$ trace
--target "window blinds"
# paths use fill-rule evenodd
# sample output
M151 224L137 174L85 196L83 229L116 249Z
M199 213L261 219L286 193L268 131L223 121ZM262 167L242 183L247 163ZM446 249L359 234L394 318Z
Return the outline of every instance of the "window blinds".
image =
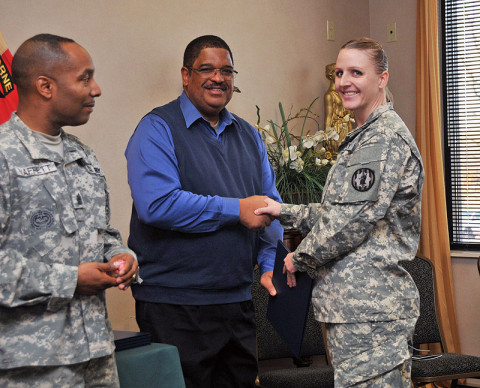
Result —
M452 248L461 248L480 249L480 0L443 0L443 27L444 31L443 52L443 68L446 174L450 238Z

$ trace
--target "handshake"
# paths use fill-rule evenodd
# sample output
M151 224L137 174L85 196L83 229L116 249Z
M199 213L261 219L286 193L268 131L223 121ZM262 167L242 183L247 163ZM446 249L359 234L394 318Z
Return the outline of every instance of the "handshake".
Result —
M249 229L259 231L270 225L273 220L280 214L281 204L273 200L266 196L261 196L258 195L240 199L240 223Z

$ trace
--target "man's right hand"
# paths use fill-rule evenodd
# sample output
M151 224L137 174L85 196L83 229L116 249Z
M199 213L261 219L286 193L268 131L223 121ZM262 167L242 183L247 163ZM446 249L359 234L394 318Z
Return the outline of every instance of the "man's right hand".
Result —
M111 263L105 263L89 262L87 263L83 263L78 266L78 275L76 291L78 294L85 295L95 295L105 290L106 289L117 285L116 279L108 274L118 269Z
M240 201L240 223L249 229L257 231L262 230L271 224L273 218L268 215L257 215L253 212L257 209L265 206L265 200L269 197L256 195L238 200Z

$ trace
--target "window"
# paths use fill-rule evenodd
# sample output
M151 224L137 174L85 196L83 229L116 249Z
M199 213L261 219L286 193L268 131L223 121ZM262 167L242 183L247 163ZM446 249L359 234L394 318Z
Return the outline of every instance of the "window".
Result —
M480 0L442 0L443 16L443 71L446 177L447 203L451 245L453 249L480 249Z

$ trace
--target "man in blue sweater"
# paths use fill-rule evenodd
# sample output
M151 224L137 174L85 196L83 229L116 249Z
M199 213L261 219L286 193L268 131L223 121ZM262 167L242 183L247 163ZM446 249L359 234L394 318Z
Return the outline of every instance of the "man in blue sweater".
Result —
M262 274L261 283L273 296L272 274L276 243L282 236L282 227L268 217L256 216L253 211L265 205L264 196L280 199L275 186L275 177L260 135L251 125L225 108L233 95L235 70L231 50L220 37L208 35L197 38L187 46L181 71L184 91L179 98L150 112L139 123L127 147L128 179L134 203L130 227L129 245L137 254L143 283L131 288L136 301L136 318L141 330L150 332L154 341L172 344L178 347L187 388L218 387L253 387L257 372L255 324L251 290L254 264L258 263Z

